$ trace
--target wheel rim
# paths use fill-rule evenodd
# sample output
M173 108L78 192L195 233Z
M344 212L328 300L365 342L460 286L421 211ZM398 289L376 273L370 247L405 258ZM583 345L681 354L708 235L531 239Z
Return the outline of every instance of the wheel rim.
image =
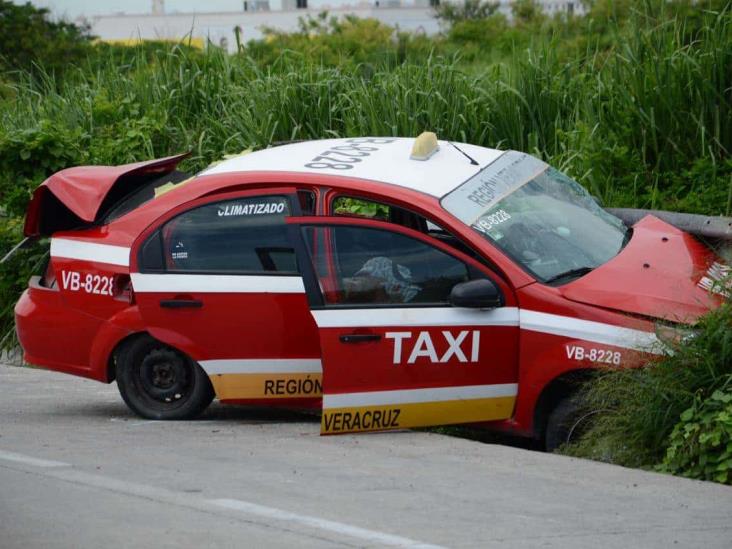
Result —
M169 350L157 349L150 352L142 361L139 368L136 383L141 391L150 399L161 404L168 404L181 402L189 396L191 390L192 370L191 364L178 354Z

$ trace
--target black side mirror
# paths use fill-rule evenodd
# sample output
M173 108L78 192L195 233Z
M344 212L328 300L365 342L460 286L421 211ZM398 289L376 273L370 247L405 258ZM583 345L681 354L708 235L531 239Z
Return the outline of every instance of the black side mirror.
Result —
M503 306L504 302L502 293L499 289L492 281L485 279L479 279L460 283L455 285L451 291L449 300L451 305L456 307L477 308L494 308Z

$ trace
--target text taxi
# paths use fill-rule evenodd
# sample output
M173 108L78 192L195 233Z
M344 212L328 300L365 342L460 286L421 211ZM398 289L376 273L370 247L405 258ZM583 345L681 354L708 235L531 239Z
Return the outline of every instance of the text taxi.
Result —
M29 363L118 385L126 404L143 418L182 419L195 417L216 397L225 402L298 407L322 407L322 434L463 423L479 424L545 440L550 448L560 443L573 410L570 399L578 381L594 368L639 366L661 351L653 322L690 323L720 302L702 281L721 267L713 253L689 235L649 215L630 228L602 209L577 182L525 153L437 141L431 133L418 138L346 138L290 144L232 158L190 177L175 170L185 155L115 167L77 167L54 174L34 192L24 231L30 237L51 236L50 259L43 275L34 277L16 307L18 335Z

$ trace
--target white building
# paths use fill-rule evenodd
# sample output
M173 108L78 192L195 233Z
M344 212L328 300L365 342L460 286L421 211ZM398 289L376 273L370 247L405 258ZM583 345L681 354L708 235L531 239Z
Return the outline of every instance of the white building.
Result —
M441 0L242 0L242 10L238 12L227 12L165 13L164 0L152 0L151 12L147 14L116 14L90 17L92 33L104 40L164 39L169 40L179 40L189 36L234 50L236 46L234 28L239 27L243 41L262 38L261 28L265 26L285 31L297 31L299 18L309 15L315 16L324 9L334 16L352 14L362 18L373 18L391 26L398 26L401 30L434 34L441 30L434 16L432 4ZM580 1L556 0L542 0L543 9L550 15L562 12L579 14L583 11ZM511 0L500 0L500 11L509 15Z

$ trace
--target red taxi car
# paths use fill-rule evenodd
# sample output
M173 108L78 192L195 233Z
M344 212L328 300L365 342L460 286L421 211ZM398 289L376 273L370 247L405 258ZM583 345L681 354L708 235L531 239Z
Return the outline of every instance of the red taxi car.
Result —
M719 296L704 289L719 259L693 237L650 215L630 228L604 210L577 182L529 154L440 141L363 137L304 142L275 147L225 160L190 178L175 169L185 155L115 167L76 167L54 174L35 191L26 219L26 236L51 236L50 259L44 274L33 278L15 308L19 338L28 363L108 383L116 379L123 399L134 412L149 419L195 418L216 396L222 402L322 408L321 432L327 434L464 423L479 424L559 444L575 382L597 367L635 366L661 352L654 322L690 323L719 303Z

